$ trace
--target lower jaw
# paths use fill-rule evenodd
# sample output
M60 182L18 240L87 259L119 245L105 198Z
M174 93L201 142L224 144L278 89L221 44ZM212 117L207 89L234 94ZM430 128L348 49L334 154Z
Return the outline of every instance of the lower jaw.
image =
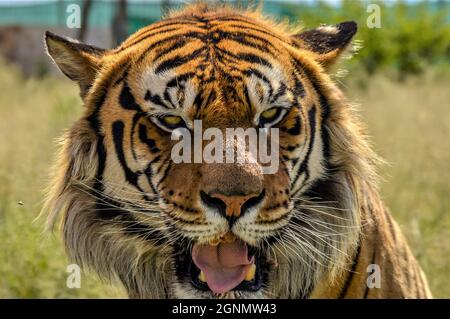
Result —
M193 286L188 279L183 282L176 284L173 293L173 297L179 299L265 299L269 298L264 289L261 289L257 291L233 290L220 294L216 294L209 290L204 291L193 287Z
M187 286L183 289L185 292L190 291L195 291L199 295L207 296L210 298L214 298L214 296L232 296L245 295L249 298L263 298L261 290L267 280L268 274L270 270L270 264L265 259L261 251L257 251L250 247L249 254L254 255L256 268L255 275L251 281L244 281L229 291L221 294L216 294L211 291L206 282L199 281L200 270L195 265L192 259L190 251L186 251L185 247L189 246L182 243L178 243L179 247L175 247L175 254L176 258L175 265L176 274L180 283L185 283L181 286Z
M258 256L255 256L255 262L256 268L254 276L251 280L244 280L238 285L232 289L219 295L222 295L231 292L258 292L262 287L263 283L263 279L264 272L262 271L263 265L262 258ZM209 288L206 282L202 282L199 277L200 277L200 271L194 264L191 259L189 263L188 269L187 278L191 285L198 290L204 292L206 291L214 294Z

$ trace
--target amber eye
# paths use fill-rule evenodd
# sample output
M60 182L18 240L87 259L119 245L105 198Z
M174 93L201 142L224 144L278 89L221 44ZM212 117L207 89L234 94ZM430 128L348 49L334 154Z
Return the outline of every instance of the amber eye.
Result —
M163 129L167 131L171 131L177 128L182 127L186 127L186 125L182 117L174 115L166 115L164 116L159 116L155 118L154 119L155 124L156 124Z
M269 125L273 125L275 124L282 119L283 116L286 112L286 110L282 108L278 107L274 107L265 111L260 114L259 123L259 125L263 127Z
M166 116L161 119L163 122L165 124L169 126L177 126L181 123L183 122L182 118L178 116Z
M280 109L278 108L272 108L268 110L267 110L261 114L261 117L265 119L266 120L270 120L274 118L278 113Z

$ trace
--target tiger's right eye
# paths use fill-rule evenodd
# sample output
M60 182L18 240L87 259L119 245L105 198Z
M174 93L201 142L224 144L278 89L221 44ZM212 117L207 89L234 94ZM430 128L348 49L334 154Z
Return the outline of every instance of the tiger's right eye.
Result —
M279 107L273 107L261 113L259 119L259 126L263 127L270 126L274 125L281 120L286 113L286 109Z
M262 113L261 116L264 120L269 121L275 118L277 114L280 110L279 108L272 108Z

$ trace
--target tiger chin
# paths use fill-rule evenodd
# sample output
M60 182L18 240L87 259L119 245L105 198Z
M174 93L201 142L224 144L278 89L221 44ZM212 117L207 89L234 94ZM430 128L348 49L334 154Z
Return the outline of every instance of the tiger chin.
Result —
M378 196L375 167L379 160L368 144L363 127L350 104L329 76L329 70L350 45L358 27L352 21L295 33L252 11L198 4L188 6L163 20L139 30L115 49L105 50L46 32L45 39L48 53L63 73L78 84L84 107L83 114L63 136L53 179L43 211L48 217L48 229L59 221L68 257L78 264L124 286L130 298L430 298L431 294L425 277L397 225ZM174 130L192 131L194 120L201 120L203 129L214 128L222 133L228 128L278 128L279 165L275 173L263 174L264 165L258 159L243 163L175 162L170 154L175 142L171 137ZM226 144L226 151L235 151L239 145L235 142ZM377 279L372 283L368 271L375 267Z

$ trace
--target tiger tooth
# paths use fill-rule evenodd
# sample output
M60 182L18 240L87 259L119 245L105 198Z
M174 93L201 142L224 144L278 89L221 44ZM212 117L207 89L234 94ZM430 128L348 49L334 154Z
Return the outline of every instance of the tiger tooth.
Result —
M226 243L233 243L236 239L235 235L233 235L233 234L229 232L227 233L223 236L223 242Z
M245 281L250 281L254 279L256 271L256 266L255 264L251 264L247 271L247 273L245 277Z
M221 241L217 239L213 239L210 243L211 246L218 246L220 242Z
M206 282L206 278L203 271L201 271L198 278L201 282Z

